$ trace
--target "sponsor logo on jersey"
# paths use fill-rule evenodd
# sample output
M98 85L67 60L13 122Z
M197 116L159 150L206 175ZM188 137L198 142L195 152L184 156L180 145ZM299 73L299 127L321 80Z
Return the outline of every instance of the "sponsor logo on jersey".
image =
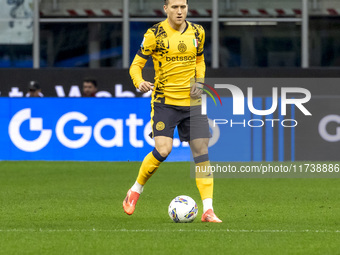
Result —
M174 57L166 57L166 61L168 62L183 61L194 61L196 60L196 56L178 56Z

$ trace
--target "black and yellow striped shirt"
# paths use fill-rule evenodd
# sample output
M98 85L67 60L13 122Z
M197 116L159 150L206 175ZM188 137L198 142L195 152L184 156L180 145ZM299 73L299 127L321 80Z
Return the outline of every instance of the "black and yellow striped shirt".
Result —
M130 74L134 84L138 88L139 84L145 80L142 77L142 71L148 58L152 56L155 72L155 88L152 95L152 102L161 102L167 104L181 106L190 106L190 81L192 78L203 80L205 73L205 67L203 51L204 48L205 34L203 27L199 25L186 21L186 28L182 33L170 27L167 19L150 28L146 32L140 49L135 57L130 69Z

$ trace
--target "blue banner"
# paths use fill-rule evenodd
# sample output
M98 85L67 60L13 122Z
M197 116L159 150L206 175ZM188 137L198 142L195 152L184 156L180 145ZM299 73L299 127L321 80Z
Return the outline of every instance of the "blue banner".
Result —
M150 98L144 98L27 98L0 98L0 160L63 160L98 161L140 161L153 149L154 141L148 136L151 130L150 123ZM186 161L190 159L190 150L188 144L180 142L176 132L174 142L174 148L167 160L172 161Z
M0 160L50 160L93 161L140 161L154 148L154 140L149 137L151 131L150 120L150 98L0 98ZM234 116L230 110L232 106L232 98L222 98L224 109L218 111L212 100L208 100L208 114L212 136L209 145L209 156L212 161L271 161L276 158L283 160L284 133L275 131L281 126L276 124L274 128L260 123L266 121L260 116L255 116L247 110L243 116ZM173 150L166 161L190 161L190 149L188 143L181 143L176 129L173 146ZM274 147L273 136L279 135L279 157L275 156L277 151ZM264 102L263 98L254 98L254 105L261 108Z

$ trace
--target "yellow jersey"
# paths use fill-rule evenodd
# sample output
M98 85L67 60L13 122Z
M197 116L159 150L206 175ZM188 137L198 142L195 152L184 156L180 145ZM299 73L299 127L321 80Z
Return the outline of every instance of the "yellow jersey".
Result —
M130 74L136 88L138 88L139 84L145 80L142 77L142 71L148 58L152 56L155 72L154 90L152 94L152 103L161 103L179 106L188 106L193 105L190 99L190 85L191 81L203 81L205 74L205 66L203 50L204 50L205 34L203 27L194 23L186 21L186 27L182 33L170 27L167 19L149 28L146 32L140 49L136 55L130 68ZM199 100L194 103L197 104Z

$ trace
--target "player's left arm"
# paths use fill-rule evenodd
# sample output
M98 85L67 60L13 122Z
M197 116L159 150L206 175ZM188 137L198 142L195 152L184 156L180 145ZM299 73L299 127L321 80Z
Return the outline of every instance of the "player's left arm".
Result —
M200 82L204 82L204 80L206 68L204 57L204 50L205 36L205 32L202 26L200 26L199 29L200 35L199 37L200 39L197 52L196 63L196 81Z
M206 68L204 56L205 33L204 29L200 25L199 29L200 35L200 39L197 51L196 62L196 82L204 82L204 80ZM191 97L195 99L200 97L202 93L202 89L196 88L198 87L202 87L199 83L195 83L192 87L191 92Z

